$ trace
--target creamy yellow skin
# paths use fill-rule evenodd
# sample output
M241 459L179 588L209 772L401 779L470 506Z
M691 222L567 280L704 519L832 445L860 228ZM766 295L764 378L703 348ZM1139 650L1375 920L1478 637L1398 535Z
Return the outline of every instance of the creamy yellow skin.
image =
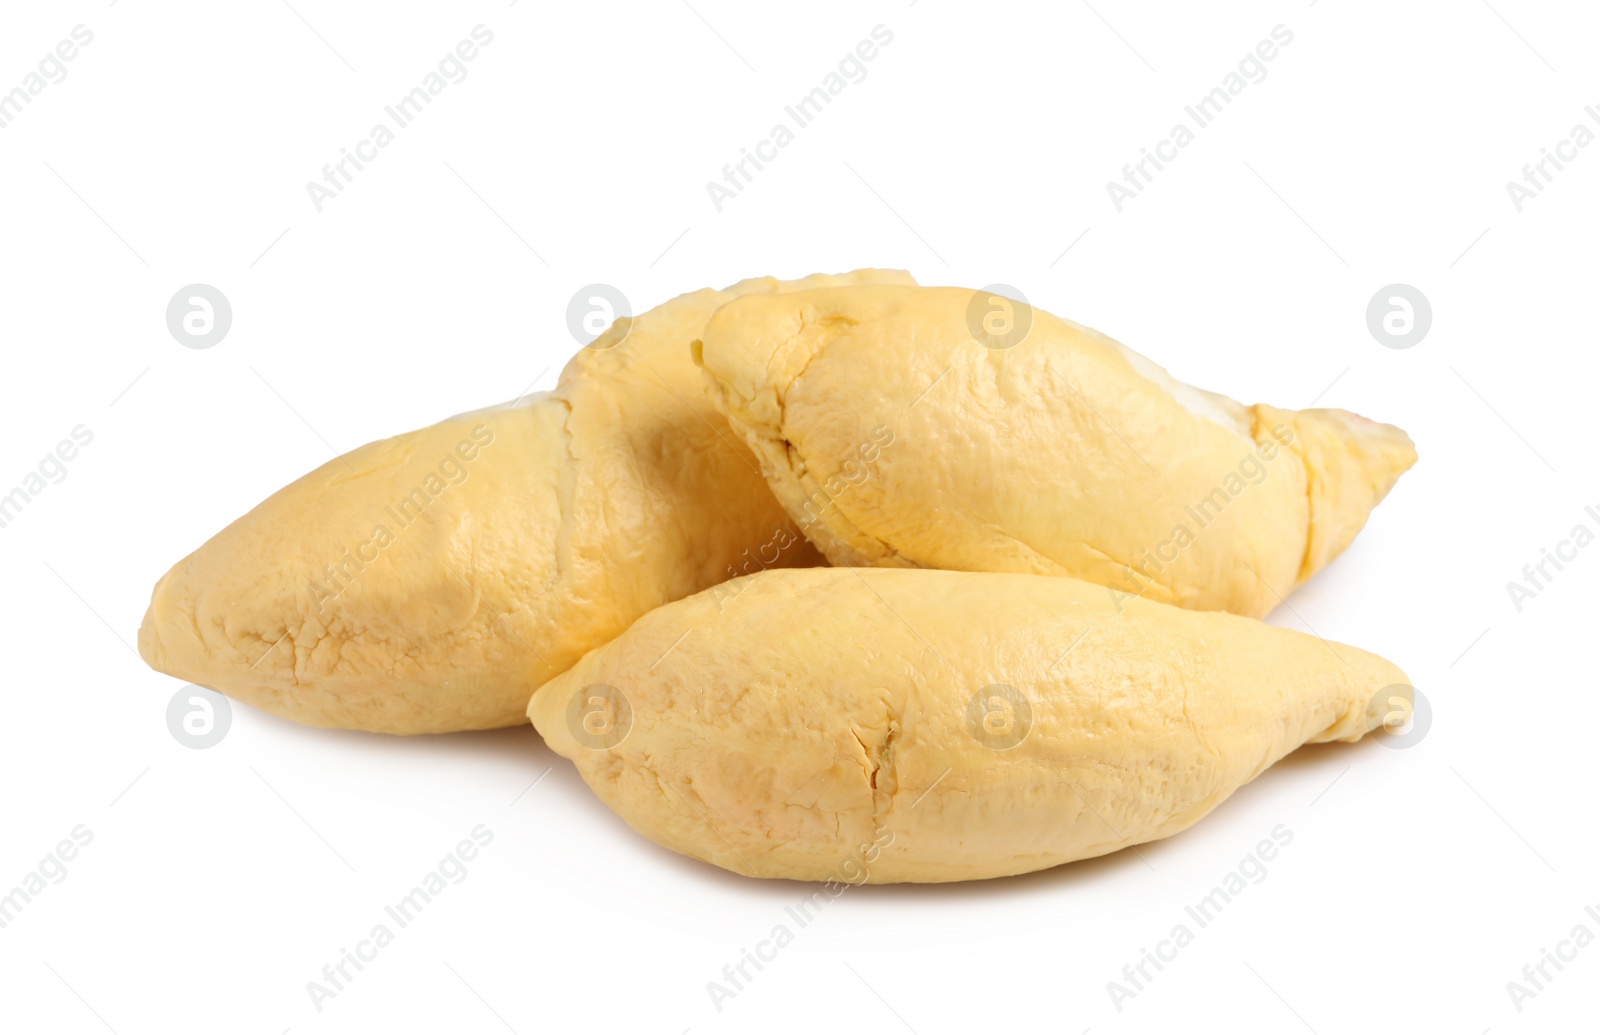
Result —
M535 693L528 712L549 746L575 762L587 783L636 830L671 849L750 876L850 882L953 881L1017 874L1103 854L1180 832L1301 743L1358 739L1391 716L1395 698L1411 699L1404 672L1376 655L1233 615L1189 611L1133 597L1118 607L1101 587L1070 578L935 571L815 568L764 572L657 609ZM1024 725L1021 705L996 698L1000 683L1025 697L1032 721Z
M822 563L770 495L752 457L708 399L688 347L717 307L739 296L854 283L912 282L904 272L863 271L787 282L764 278L688 294L617 325L570 361L554 391L363 446L313 471L267 499L175 566L158 584L139 635L140 652L152 667L303 723L395 733L429 733L520 724L532 690L657 606L762 566Z
M1008 348L986 348L970 330L974 290L885 285L740 299L717 312L696 349L722 411L758 456L774 491L811 540L836 565L916 567L1070 575L1182 607L1260 616L1346 548L1416 454L1405 432L1337 409L1290 411L1236 402L1177 382L1156 365L1102 335L1033 308L1027 337Z

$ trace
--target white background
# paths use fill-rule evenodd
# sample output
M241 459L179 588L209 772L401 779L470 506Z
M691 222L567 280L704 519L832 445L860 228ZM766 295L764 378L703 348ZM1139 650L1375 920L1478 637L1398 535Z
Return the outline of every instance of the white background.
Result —
M1600 105L1594 10L1547 0L1189 4L852 3L394 4L243 3L8 4L0 34L0 90L10 90L79 23L95 38L0 134L0 335L5 361L0 491L10 491L78 424L95 438L0 536L6 657L0 892L20 881L79 823L94 839L0 934L0 1029L21 1032L613 1031L670 1033L840 1030L1134 1032L1572 1031L1596 1009L1600 947L1588 947L1518 1013L1505 986L1600 904L1592 779L1600 714L1593 649L1600 547L1585 551L1518 612L1505 586L1600 505L1593 451L1598 146L1590 146L1519 213L1505 187ZM705 284L870 265L905 266L926 283L1013 284L1035 304L1109 332L1190 381L1249 401L1340 406L1407 428L1422 454L1354 547L1271 619L1382 653L1403 665L1434 707L1432 728L1407 751L1371 741L1299 751L1180 837L1097 861L980 885L851 889L718 1012L706 990L812 889L737 878L654 847L615 819L531 730L405 739L300 728L238 705L228 737L207 751L179 745L164 720L178 681L148 671L130 649L152 585L171 563L282 484L354 445L550 384L574 346L563 316L572 293L595 280L618 285L639 309ZM306 988L478 823L494 836L468 872L318 1014ZM481 23L495 36L454 84L319 213L304 188ZM1105 189L1281 23L1294 42L1120 214ZM894 42L721 213L705 190L880 23ZM1294 840L1156 979L1118 1012L1106 989L1280 823ZM218 286L234 307L230 334L209 351L181 347L164 324L168 298L194 281ZM1403 352L1374 341L1364 311L1378 288L1414 284L1433 304L1430 334Z

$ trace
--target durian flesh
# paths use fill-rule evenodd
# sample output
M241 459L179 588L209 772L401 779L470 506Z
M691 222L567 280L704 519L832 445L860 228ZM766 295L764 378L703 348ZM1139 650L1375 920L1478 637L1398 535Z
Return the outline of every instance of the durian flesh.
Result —
M1137 598L1114 603L1102 587L1065 577L940 571L816 568L763 572L662 607L537 691L528 711L552 749L573 760L592 789L640 833L679 852L749 876L844 882L952 881L1017 874L1115 851L1183 831L1282 756L1306 742L1358 739L1388 719L1411 692L1403 671L1374 654L1238 616L1185 610Z
M755 452L776 495L812 541L836 565L915 567L1068 575L1182 607L1261 616L1344 550L1416 455L1404 431L1340 410L1250 406L1180 383L1150 361L1097 332L1013 302L1013 320L1026 320L1026 333L994 339L974 317L991 299L967 289L872 285L739 299L715 313L695 350L733 428Z

